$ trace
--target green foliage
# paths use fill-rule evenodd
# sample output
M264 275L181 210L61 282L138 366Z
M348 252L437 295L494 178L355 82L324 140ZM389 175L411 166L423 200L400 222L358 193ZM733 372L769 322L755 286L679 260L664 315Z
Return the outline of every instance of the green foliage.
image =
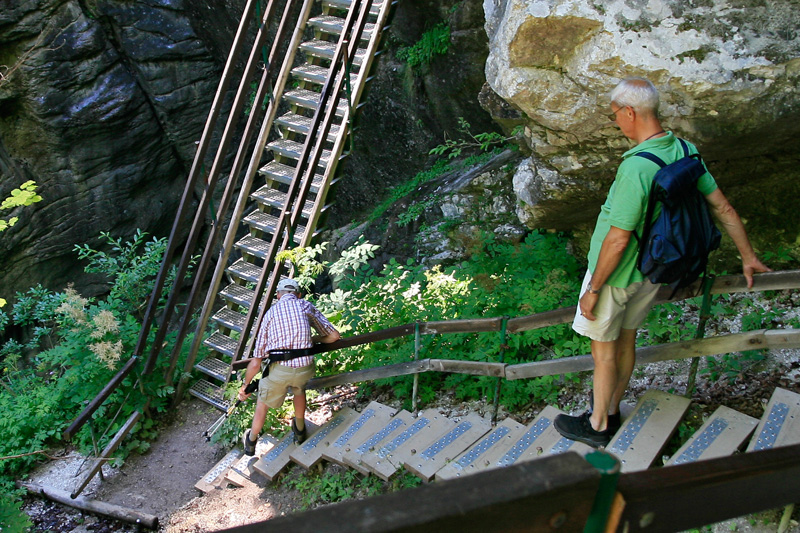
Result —
M448 159L454 159L460 156L465 149L471 148L486 152L491 148L504 145L516 138L523 127L519 126L513 130L512 136L506 137L496 132L485 132L474 134L471 131L471 126L463 117L459 117L458 133L461 135L459 139L451 139L445 136L445 143L430 150L429 154L436 155L443 155L447 154Z
M0 530L4 533L26 533L33 524L25 513L21 511L21 501L11 496L5 490L0 496Z
M11 209L18 207L22 207L31 205L42 200L42 197L35 193L38 186L32 181L27 181L18 188L11 191L10 196L3 200L2 204L0 204L0 210ZM19 217L13 217L7 220L0 219L0 232L1 232L15 225ZM0 303L4 303L4 300Z
M319 298L317 304L326 315L333 318L340 330L362 333L410 323L498 316L515 317L572 305L581 279L582 267L566 250L566 238L560 234L534 233L518 244L500 242L490 233L478 233L471 247L469 260L452 267L427 269L410 261L404 265L392 260L377 274L366 265L350 261L346 268L333 264L342 275L336 290ZM473 361L497 362L500 358L502 345L507 345L502 357L510 364L589 353L588 341L574 333L568 323L532 331L509 334L505 340L497 332L425 336L420 356ZM414 358L414 343L405 337L337 351L318 362L321 369L337 372L409 361ZM419 394L422 402L432 400L440 386L453 388L460 397L467 399L492 397L495 386L495 378L455 375L424 374L419 376ZM508 382L502 387L501 402L511 409L535 400L554 400L565 380L574 380L574 375ZM393 387L398 397L410 400L412 377L400 377L379 382Z
M416 69L430 64L436 56L447 54L450 44L450 26L445 22L441 22L423 34L418 42L412 46L399 49L397 53L398 59L404 61L411 67Z
M96 251L84 246L79 251L81 257L91 259L87 269L110 277L110 295L102 300L85 298L69 286L64 292L53 292L38 286L18 295L8 320L27 333L24 339L9 338L0 348L0 453L0 457L29 454L22 457L0 461L0 480L7 482L29 470L38 460L41 452L60 445L64 429L120 368L137 341L140 324L135 314L140 302L135 300L153 290L153 265L159 265L166 245L162 239L145 244L145 235L139 232L131 243L122 243L105 237L114 244L110 253ZM154 372L145 378L132 374L109 397L72 441L82 453L94 453L95 446L103 448L131 414L150 400L150 412L164 412L174 389L165 385L163 374L169 358L160 358ZM117 462L132 451L144 453L157 433L152 419L144 419L132 430L132 435L117 452ZM175 335L167 336L167 351L171 348Z
M302 508L306 509L316 507L320 505L339 502L358 497L370 497L384 493L416 487L422 483L420 479L407 472L395 476L389 483L385 483L375 476L362 477L355 471L351 469L342 471L336 470L323 473L306 473L297 477L286 477L281 481L285 487L296 490L302 495Z
M430 169L420 172L412 179L401 184L392 190L392 194L377 206L369 216L367 220L372 222L381 218L388 209L398 201L415 191L419 187L453 169L453 167L444 160L438 160Z

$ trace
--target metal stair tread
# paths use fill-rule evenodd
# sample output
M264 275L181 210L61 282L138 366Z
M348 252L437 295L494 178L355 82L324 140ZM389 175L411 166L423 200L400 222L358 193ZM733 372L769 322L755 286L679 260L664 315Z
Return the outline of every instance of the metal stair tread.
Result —
M323 5L337 9L348 10L351 4L351 0L324 0ZM379 1L375 2L371 5L370 14L377 14L384 3Z
M286 193L265 185L253 193L251 197L263 205L273 207L278 209L282 209L284 205L286 197ZM306 201L303 208L303 216L309 217L313 210L314 202L310 201Z
M298 161L303 155L304 144L287 139L279 139L272 142L267 145L268 149L285 157L291 158ZM327 164L330 158L331 154L330 150L323 150L319 162L318 161L319 166L323 166Z
M236 283L232 283L220 291L220 295L226 300L248 309L255 296L254 291Z
M262 259L265 259L269 251L270 243L262 239L257 238L252 235L246 235L234 244L235 248L242 250L243 252Z
M321 15L308 19L308 25L310 26L330 34L339 35L343 31L345 20L343 18L330 15ZM374 23L366 23L360 38L363 40L368 40L374 31L375 25Z
M274 161L272 161L258 170L260 173L280 183L290 184L294 178L295 168L285 164ZM323 177L320 173L315 175L310 188L310 192L316 193L318 192L323 181Z
M288 102L307 109L315 110L319 107L320 94L311 90L298 88L284 93L283 98ZM340 98L337 104L336 113L337 116L342 116L348 108L347 99L345 98Z
M275 123L283 127L292 132L299 133L303 135L307 135L311 128L313 118L289 112L282 116L275 119ZM333 142L340 131L340 125L336 124L332 124L329 130L328 141Z
M233 357L239 342L218 331L215 331L213 334L203 341L204 345L220 353L230 357Z
M256 283L261 275L261 268L258 266L243 259L239 259L227 268L226 271L232 275L246 281Z
M222 308L212 316L212 319L222 325L237 332L241 332L244 326L246 319L244 315L228 308Z
M192 395L205 401L221 411L226 411L229 407L229 403L224 397L224 388L213 385L213 384L203 379L200 379L192 385L188 392Z
M245 223L262 231L274 234L276 228L279 220L278 217L268 214L259 210L256 210L243 219ZM298 225L295 230L295 240L301 239L305 232L306 226Z
M227 363L215 357L207 357L195 365L195 369L207 375L220 381L225 381L227 377L230 365Z
M317 39L313 39L300 45L301 50L314 57L330 60L334 57L337 44L336 42L328 41ZM352 61L353 65L360 66L363 62L366 52L366 48L358 48Z

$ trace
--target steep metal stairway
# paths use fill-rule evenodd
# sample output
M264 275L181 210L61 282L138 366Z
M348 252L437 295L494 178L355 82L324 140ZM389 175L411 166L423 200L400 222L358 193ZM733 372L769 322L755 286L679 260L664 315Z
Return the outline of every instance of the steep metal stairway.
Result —
M495 468L501 468L568 451L586 454L592 448L560 436L553 426L553 420L561 411L551 406L546 407L530 424L524 425L509 418L492 427L488 420L475 414L450 419L432 408L414 414L372 402L360 413L345 407L319 428L309 423L309 437L301 446L294 444L291 431L281 440L265 434L259 440L255 457L244 456L241 447L234 448L194 486L203 493L230 484L240 486L252 482L272 481L292 462L308 470L321 461L328 461L388 480L403 468L427 482L448 480ZM664 466L670 466L730 455L741 449L750 437L746 452L800 443L800 394L777 388L759 420L723 406L719 407L670 458L664 457ZM658 463L664 447L673 435L689 407L689 399L652 389L644 394L633 409L624 412L623 425L605 449L620 460L622 472L642 471Z
M261 129L271 132L262 157L252 183L244 182L236 205L198 325L189 360L192 365L202 343L212 352L194 367L205 375L190 388L190 393L224 411L229 405L223 394L234 361L247 357L254 330L274 293L276 284L290 266L275 260L280 251L310 244L322 221L334 186L341 177L337 173L337 164L347 156L346 142L352 131L354 114L360 106L373 60L379 52L380 39L387 26L393 1L322 0L315 6L322 12L312 17L313 0L306 0L272 92L273 98ZM209 323L216 329L205 339L204 334Z

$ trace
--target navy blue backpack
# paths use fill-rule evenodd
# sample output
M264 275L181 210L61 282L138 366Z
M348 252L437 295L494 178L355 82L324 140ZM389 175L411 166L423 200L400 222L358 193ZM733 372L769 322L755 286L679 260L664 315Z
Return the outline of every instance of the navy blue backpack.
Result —
M643 157L657 164L660 168L655 175L648 201L644 228L639 244L638 269L653 283L670 285L674 291L689 285L705 272L709 253L719 247L721 235L714 223L705 199L697 188L697 181L706 171L699 154L689 155L688 143L679 138L685 156L669 165L658 157L648 152L640 152L634 155ZM663 204L658 218L653 222L653 211L657 201Z

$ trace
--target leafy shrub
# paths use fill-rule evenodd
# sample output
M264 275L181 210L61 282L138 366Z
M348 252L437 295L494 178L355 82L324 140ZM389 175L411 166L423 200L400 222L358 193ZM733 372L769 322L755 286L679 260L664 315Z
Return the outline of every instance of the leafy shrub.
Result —
M404 61L413 68L417 68L428 65L432 62L435 57L439 55L444 55L448 52L450 43L450 28L446 21L438 24L423 34L418 42L412 46L399 49L397 53L398 59Z

